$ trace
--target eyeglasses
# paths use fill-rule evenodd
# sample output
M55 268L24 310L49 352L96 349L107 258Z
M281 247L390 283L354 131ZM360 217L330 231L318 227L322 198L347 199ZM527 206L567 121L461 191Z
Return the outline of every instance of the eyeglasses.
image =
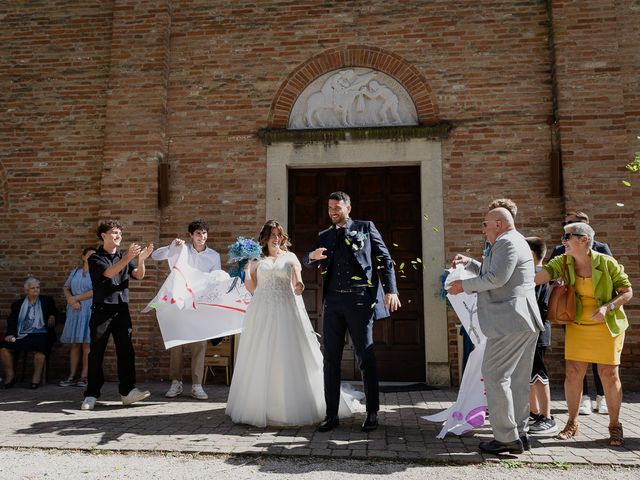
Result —
M573 236L581 237L588 236L584 234L580 234L569 232L562 234L561 239L561 241L567 241Z

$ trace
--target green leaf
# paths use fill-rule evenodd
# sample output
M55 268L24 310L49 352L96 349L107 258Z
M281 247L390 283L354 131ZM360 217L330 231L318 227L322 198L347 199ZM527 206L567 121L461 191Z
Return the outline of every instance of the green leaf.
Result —
M404 268L405 264L405 262L402 262L399 267L399 270L402 270Z
M437 227L432 227L433 231L435 232L439 232L439 228Z
M399 245L395 243L391 244L396 247L399 247Z
M429 221L429 215L425 215L427 214L423 215L423 218L427 221Z
M362 278L358 276L352 276L351 279L354 280L358 281L362 280Z
M346 238L345 237L345 242L347 246L351 245L351 242Z
M631 163L626 165L627 169L633 172L636 172L640 170L640 152L636 152L635 155L634 161Z
M422 263L422 262L421 258L417 257L419 258L416 258L416 260L418 263Z
M371 281L372 280L367 279L367 283L370 285L373 285Z
M624 186L630 187L631 185L631 183L625 180L623 180L622 183Z

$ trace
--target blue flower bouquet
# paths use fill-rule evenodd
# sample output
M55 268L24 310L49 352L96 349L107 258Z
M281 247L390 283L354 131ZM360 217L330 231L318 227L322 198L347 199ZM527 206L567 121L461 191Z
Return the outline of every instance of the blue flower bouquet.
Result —
M234 243L229 246L228 251L228 263L233 264L229 271L229 275L233 277L240 277L241 281L244 282L244 267L249 260L258 259L262 256L262 249L259 244L252 239L240 236Z

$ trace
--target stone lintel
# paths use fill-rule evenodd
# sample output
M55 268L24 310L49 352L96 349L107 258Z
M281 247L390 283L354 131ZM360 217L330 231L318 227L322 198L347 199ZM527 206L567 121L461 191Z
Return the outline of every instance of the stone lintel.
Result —
M406 140L414 138L419 138L439 140L448 138L450 132L452 128L452 124L448 122L442 122L435 125L413 126L392 126L324 129L303 129L299 130L263 128L258 130L257 135L266 146L276 143L291 143L298 144L321 143L334 143L342 141L371 139L372 140Z

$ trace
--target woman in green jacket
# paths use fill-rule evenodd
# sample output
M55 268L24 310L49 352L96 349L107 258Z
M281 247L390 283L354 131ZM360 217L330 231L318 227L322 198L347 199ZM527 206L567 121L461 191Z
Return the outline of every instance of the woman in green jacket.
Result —
M628 321L622 306L632 298L632 288L624 269L614 258L592 250L594 231L587 223L572 223L565 226L562 242L565 247L565 254L554 258L537 273L535 279L536 285L560 278L563 267L563 258L567 261L569 282L574 288L576 296L576 322L566 326L565 343L565 393L569 417L565 428L555 437L564 440L574 437L578 432L578 413L584 375L589 363L597 363L609 408L609 446L619 446L624 443L622 426L619 420L622 392L619 371L620 358Z

